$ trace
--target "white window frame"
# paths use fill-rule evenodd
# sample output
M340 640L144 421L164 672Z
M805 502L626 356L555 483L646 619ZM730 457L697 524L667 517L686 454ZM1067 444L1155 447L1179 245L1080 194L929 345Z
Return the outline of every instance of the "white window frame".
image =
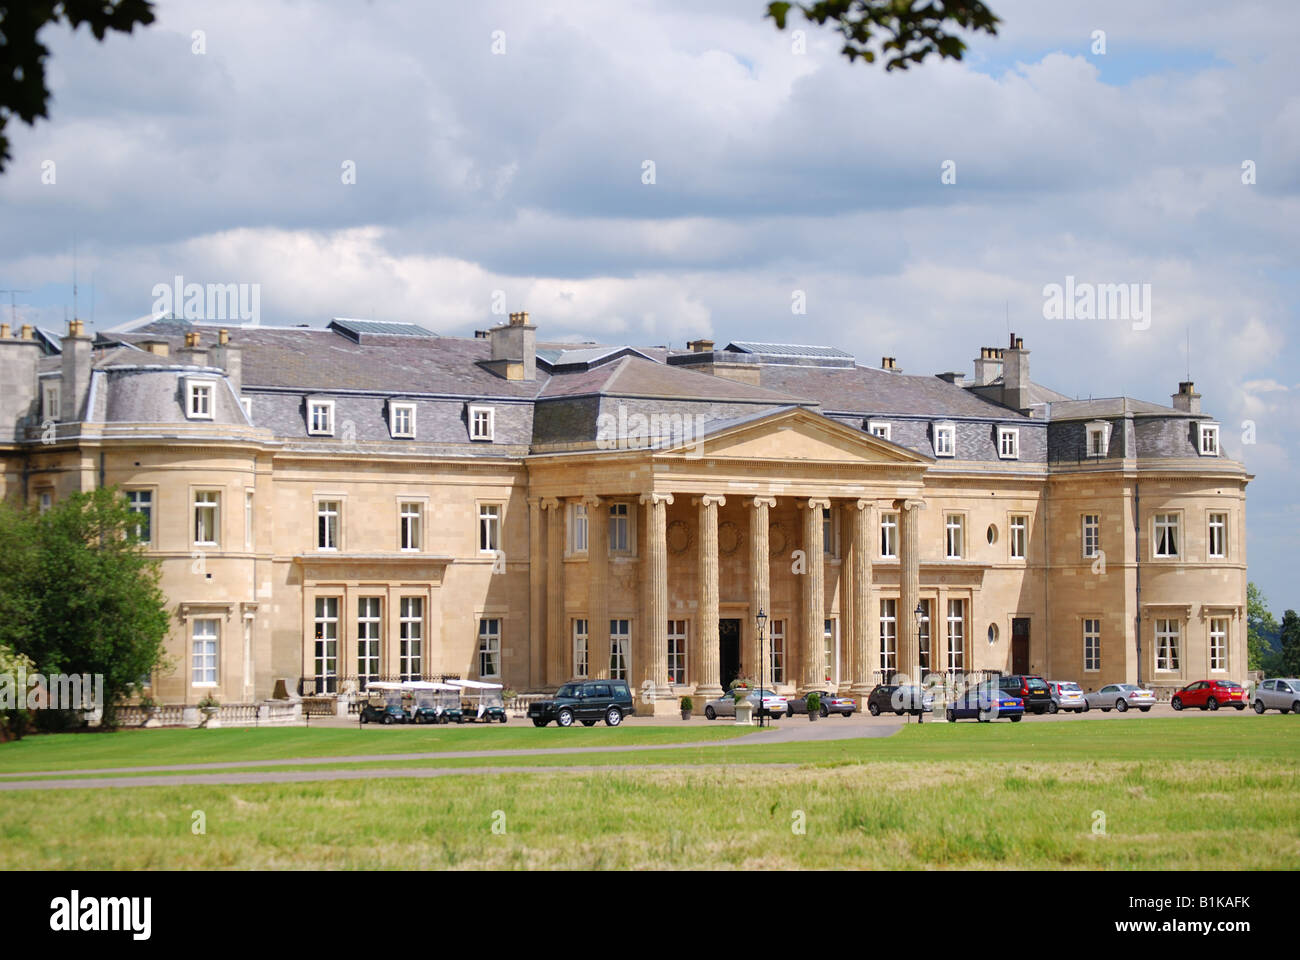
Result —
M900 516L898 512L882 512L880 523L880 559L898 559L898 540Z
M338 658L340 642L340 615L343 601L341 596L316 596L313 608L313 677L337 682L338 675ZM334 685L326 683L328 690Z
M425 597L416 595L408 595L399 597L399 680L419 680L423 672L423 650L425 607Z
M889 683L889 677L897 672L897 609L899 601L895 598L881 598L880 603L879 628L879 668L883 675L882 682Z
M1220 447L1219 443L1220 425L1216 423L1209 423L1203 422L1198 425L1198 451L1201 456L1212 456L1216 457L1220 455Z
M589 676L590 669L589 622L586 618L574 618L572 622L571 634L573 641L573 672L575 678L585 678Z
M307 434L314 436L333 436L335 424L335 400L316 400L308 399L307 404ZM322 425L318 425L317 410L324 412L326 422Z
M239 400L240 405L244 412L247 419L251 423L253 418L252 409L252 397L241 397Z
M413 501L403 500L398 502L399 518L399 551L404 552L420 553L423 548L423 521L424 505L423 501Z
M840 669L840 650L838 624L837 618L824 618L823 625L823 634L822 657L824 670L823 674L825 682L835 684L839 683Z
M186 378L186 415L188 419L214 420L214 412L217 380L212 379ZM198 402L200 397L204 397L205 401L201 406Z
M315 500L316 528L315 549L321 552L337 552L341 549L343 501L337 498L322 497Z
M950 598L948 602L946 644L946 660L948 673L962 672L964 668L965 612L965 600L961 598Z
M502 633L502 619L497 617L480 617L478 631L477 664L479 678L497 678L501 677Z
M495 409L489 406L471 405L468 409L468 422L470 441L491 442L494 438L494 429ZM480 420L480 415L484 416Z
M40 514L45 514L53 507L53 491L46 489L38 491L37 495L38 499L38 510Z
M244 504L245 548L251 552L255 547L255 512L254 505L255 491L250 488L245 488Z
M1020 514L1010 516L1008 521L1009 531L1008 545L1010 558L1018 560L1027 559L1029 515Z
M1227 537L1228 529L1228 513L1221 511L1210 511L1207 517L1207 559L1227 559L1228 543ZM1216 551L1216 538L1218 542Z
M1181 624L1179 620L1171 618L1158 618L1154 621L1155 659L1154 672L1171 673L1179 673L1181 668L1180 652Z
M417 404L410 402L389 402L389 419L390 437L395 438L407 438L414 439L417 434L417 425L416 418ZM399 429L400 414L408 414L408 424L405 430Z
M1230 626L1230 620L1225 617L1213 617L1209 619L1208 638L1208 667L1210 673L1226 673L1228 660L1228 645Z
M1019 428L999 426L998 431L998 454L1000 459L1019 459Z
M359 681L368 682L373 679L377 680L382 674L383 629L382 624L383 598L379 596L359 596L357 606L357 675ZM368 636L372 631L375 636Z
M822 508L823 554L830 559L838 556L839 534L839 511L833 508Z
M931 602L929 598L919 598L918 603L923 607L923 612L918 623L918 663L923 673L933 671L932 652L931 618L930 614Z
M1081 519L1081 554L1084 559L1095 559L1101 551L1100 539L1101 527L1101 519L1100 514L1082 514Z
M952 560L964 559L965 553L965 515L958 513L946 513L944 519L945 541L945 559Z
M478 507L478 551L481 556L494 556L501 550L502 536L503 506L499 503L480 503Z
M61 417L61 380L56 380L42 382L42 417L43 421L59 421Z
M1086 439L1085 453L1087 458L1104 458L1108 455L1112 424L1107 421L1094 421L1086 424ZM1095 447L1093 441L1094 436L1100 436L1100 442Z
M1097 617L1083 618L1082 624L1083 646L1083 672L1088 673L1096 673L1101 671L1101 619Z
M1154 559L1177 559L1182 556L1181 545L1181 514L1174 512L1152 514L1152 555ZM1174 552L1162 551L1161 534L1165 530L1172 530Z
M892 441L892 423L883 421L868 421L868 431L870 435L883 439L887 441Z
M148 536L140 536L140 522L134 525L134 534L138 542L147 546L153 543L155 526L153 520L154 492L152 488L133 488L125 491L129 512L142 515L148 531Z
M933 424L933 448L935 457L955 457L956 424L952 422L941 422Z
M772 684L784 683L785 647L785 629L786 621L782 618L775 618L770 621L770 632L771 665Z
M630 503L623 500L609 503L607 524L608 550L610 555L630 556L635 554L635 530L634 515ZM619 546L619 533L621 529L623 545Z
M219 681L220 624L220 618L196 618L191 621L191 686L201 688L217 688ZM211 634L207 632L207 625L211 625ZM200 636L200 624L205 625Z
M688 681L687 669L688 657L688 621L684 619L670 619L668 623L667 638L667 659L668 679L669 685L685 685Z
M611 679L628 680L630 673L630 657L631 643L630 620L625 618L615 618L610 620L609 674Z
M192 542L196 546L216 547L220 545L221 509L221 491L212 489L194 489L192 495ZM199 539L200 529L200 510L204 513L211 512L211 531L212 539ZM199 499L209 497L214 499Z
M589 521L589 513L586 503L577 502L568 504L568 553L576 555L588 553Z

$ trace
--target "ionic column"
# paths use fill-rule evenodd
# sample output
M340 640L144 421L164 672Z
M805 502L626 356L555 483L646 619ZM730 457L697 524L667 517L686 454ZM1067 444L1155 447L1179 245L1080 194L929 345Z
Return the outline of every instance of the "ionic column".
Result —
M919 601L919 511L925 507L925 501L917 499L900 499L894 504L899 513L900 557L900 595L897 617L898 650L897 655L897 672L907 674L912 680L919 680L919 642L914 611ZM932 615L931 631L932 657L933 653L934 624Z
M546 681L549 686L557 686L568 679L569 671L567 665L569 659L566 655L563 563L564 559L564 502L553 497L544 499L541 504L547 515L546 607L547 611L546 662Z
M698 635L700 672L697 679L697 696L707 698L721 696L720 678L718 514L718 507L725 505L725 497L705 495L694 500L698 508L699 548L698 554L699 570L699 604Z
M588 675L593 678L604 678L608 676L609 664L609 634L608 601L609 579L608 546L608 513L600 497L588 495L581 501L587 506L588 545Z
M873 661L870 624L871 554L873 539L874 504L871 500L859 499L848 504L850 519L850 548L849 595L851 599L852 633L854 647L851 692L858 697L864 697L870 692Z
M829 500L812 498L798 504L803 510L803 545L806 567L802 580L801 672L802 676L801 690L815 689L824 685L823 656L824 628L824 573L823 510L829 508Z
M530 496L527 500L529 511L529 575L530 597L529 607L530 665L529 685L533 690L546 684L545 649L546 624L545 613L546 599L545 550L542 531L542 511L539 498Z
M750 599L749 623L741 636L752 636L756 631L756 615L761 608L771 618L770 574L769 511L777 505L774 497L755 497L745 501L749 509L749 547ZM742 669L745 674L759 678L759 664L763 665L763 673L770 676L771 653L770 633L765 629L761 641L745 645Z
M651 493L641 495L640 502L646 507L646 525L648 544L648 564L645 570L645 590L642 634L644 638L642 655L638 659L638 673L642 695L651 694L653 701L671 701L673 694L668 682L667 663L667 629L668 607L666 523L666 506L673 502L672 494Z

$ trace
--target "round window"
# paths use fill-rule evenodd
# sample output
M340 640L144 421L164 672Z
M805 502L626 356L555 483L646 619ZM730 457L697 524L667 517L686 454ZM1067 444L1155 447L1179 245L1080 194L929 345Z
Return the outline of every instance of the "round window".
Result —
M998 629L996 625L991 623L988 628L987 635L989 645L995 644L998 638Z
M987 529L986 538L987 536L987 541L990 545L995 544L998 538L998 534L996 526L994 524L990 524Z

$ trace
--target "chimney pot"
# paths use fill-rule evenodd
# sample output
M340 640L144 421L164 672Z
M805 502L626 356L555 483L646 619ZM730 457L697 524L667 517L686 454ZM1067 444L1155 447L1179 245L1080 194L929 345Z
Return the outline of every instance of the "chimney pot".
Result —
M69 336L78 337L83 336L84 326L83 322L79 319L72 319L69 324Z
M11 328L9 323L0 323L0 338L6 339L10 338Z
M218 339L219 344L223 346L229 344L229 333L227 329L223 328L219 330Z
M21 325L21 339L28 340L33 339L33 327L28 324Z
M188 348L196 348L199 346L200 336L198 332L190 332L185 334L185 346Z

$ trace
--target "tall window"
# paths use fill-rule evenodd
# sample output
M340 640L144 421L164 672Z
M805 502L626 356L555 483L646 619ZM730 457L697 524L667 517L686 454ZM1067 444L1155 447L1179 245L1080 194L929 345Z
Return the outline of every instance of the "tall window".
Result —
M339 550L339 527L341 508L340 501L317 501L317 550Z
M422 502L404 502L399 504L400 547L401 551L419 551L422 547Z
M880 670L885 674L884 681L888 683L888 677L897 672L897 598L883 598L880 602L880 639L879 654Z
M245 548L251 552L255 546L255 536L254 491L250 489L245 491L245 509L244 513L245 525Z
M334 435L334 401L309 401L308 406L308 433L315 435Z
M399 671L400 681L419 680L423 670L422 651L423 629L423 597L401 597L399 609Z
M1082 520L1082 555L1086 558L1094 558L1098 556L1100 548L1100 515L1083 515Z
M1208 554L1210 558L1226 558L1227 513L1210 513L1209 517Z
M218 683L217 662L219 621L215 619L195 619L192 623L192 683L196 685L214 686Z
M929 599L922 599L918 602L922 608L922 613L919 624L918 636L919 656L919 665L922 673L932 671L931 658L931 630L930 603Z
M610 654L609 669L611 679L628 679L628 655L630 632L629 619L611 619L610 624Z
M360 685L363 690L368 682L378 680L380 676L380 661L381 599L377 597L360 597L358 601L357 626L357 672Z
M837 526L834 521L835 517L831 509L822 507L822 523L823 553L828 556L835 556L837 552Z
M389 408L390 416L390 434L396 438L414 438L416 434L416 405L409 403L391 403Z
M935 424L934 429L934 452L936 456L951 457L955 456L955 424Z
M1209 669L1213 672L1223 672L1227 670L1227 648L1229 621L1225 618L1212 618L1210 622L1209 641Z
M479 621L478 671L480 678L500 677L501 655L501 622L499 618L484 618Z
M686 681L687 620L682 619L668 621L668 633L667 637L668 651L668 679L671 684L683 685Z
M1010 555L1012 559L1024 559L1027 555L1027 540L1028 516L1021 515L1010 517Z
M127 492L128 509L134 514L134 525L130 532L136 541L147 544L151 542L153 496L152 491L142 490L132 490Z
M589 673L589 648L588 621L584 619L574 619L572 622L574 677L587 677Z
M1086 428L1087 434L1087 442L1086 451L1088 457L1097 458L1105 457L1108 452L1110 433L1110 424L1105 422L1089 423Z
M211 381L188 381L187 416L196 419L213 419L213 407L214 385Z
M823 623L823 674L826 682L836 682L838 673L837 664L836 624L834 619L825 619Z
M575 554L586 553L588 549L588 522L587 505L580 503L574 503L569 505L570 521L570 552Z
M1219 452L1219 424L1201 424L1199 428L1199 453L1204 456L1217 456Z
M492 441L494 434L494 409L489 407L470 407L469 412L470 436L471 440L480 441Z
M215 491L196 491L194 495L194 543L201 545L218 545L218 519L219 493Z
M1170 558L1177 557L1179 553L1179 515L1174 513L1156 514L1154 519L1155 531L1154 556L1159 557Z
M338 628L339 597L316 597L315 602L314 639L314 671L317 683L317 693L335 693L337 678Z
M1156 660L1155 670L1160 671L1174 672L1180 670L1179 644L1180 636L1180 623L1174 619L1156 619L1155 624Z
M964 599L950 599L948 603L947 618L947 668L949 672L960 672L964 670Z
M1018 459L1019 451L1018 441L1019 435L1018 428L999 427L998 432L998 445L999 457L1003 459Z
M883 513L881 517L881 558L897 558L899 514L895 513Z
M945 546L947 559L961 559L964 551L964 517L959 514L947 514L945 518Z
M630 526L629 505L625 503L614 503L609 506L608 523L608 545L610 553L628 553L630 549Z
M785 644L785 620L774 619L769 622L770 629L771 651L771 668L772 680L773 684L784 683Z
M479 547L480 553L496 553L500 548L500 505L482 504L479 508Z
M43 384L42 401L42 410L43 420L47 421L51 420L56 421L60 419L61 413L60 407L61 403L61 386L59 382Z
M1096 672L1101 670L1100 627L1100 620L1090 618L1083 621L1083 669L1088 672Z
M39 509L39 513L43 514L49 511L53 504L53 494L49 491L40 491L38 497Z

